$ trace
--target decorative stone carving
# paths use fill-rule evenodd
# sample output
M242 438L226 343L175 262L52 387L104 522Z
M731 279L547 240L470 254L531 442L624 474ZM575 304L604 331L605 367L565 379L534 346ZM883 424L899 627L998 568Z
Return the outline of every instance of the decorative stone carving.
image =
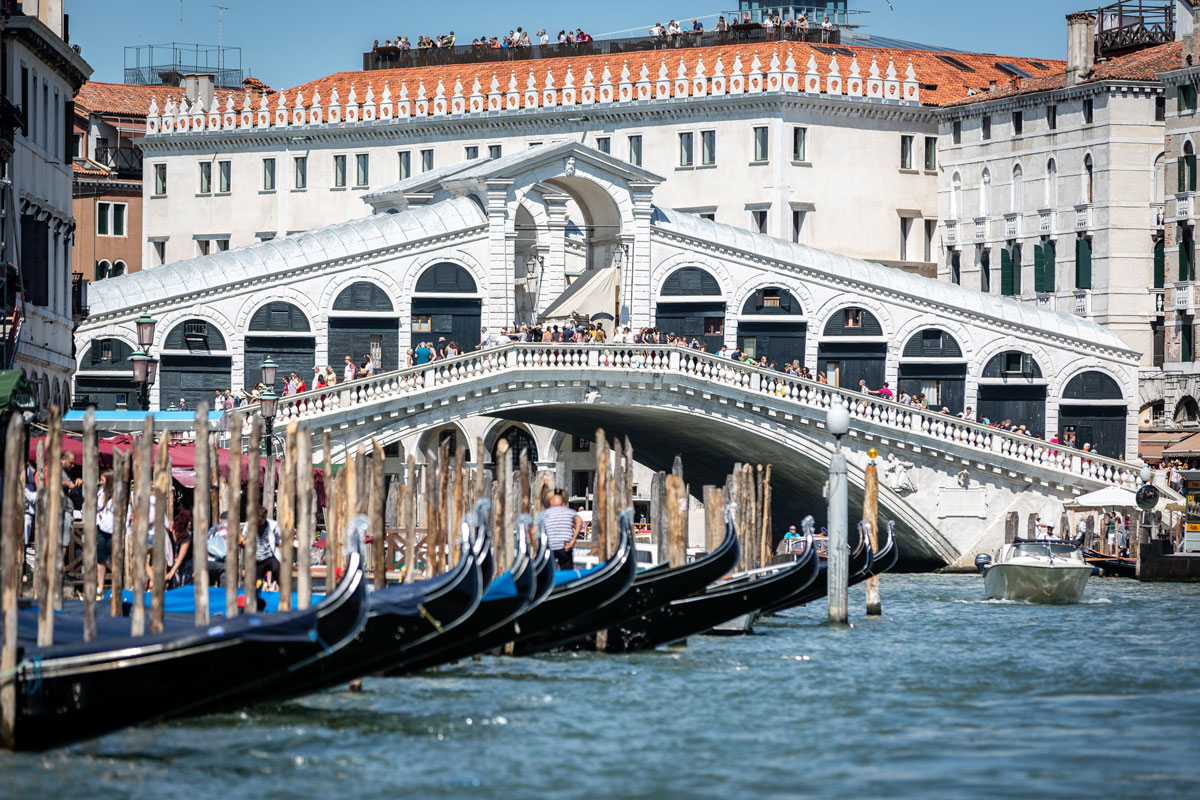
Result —
M892 491L903 496L917 491L917 486L908 474L908 470L914 466L913 462L903 461L893 453L889 453L883 469L886 483Z

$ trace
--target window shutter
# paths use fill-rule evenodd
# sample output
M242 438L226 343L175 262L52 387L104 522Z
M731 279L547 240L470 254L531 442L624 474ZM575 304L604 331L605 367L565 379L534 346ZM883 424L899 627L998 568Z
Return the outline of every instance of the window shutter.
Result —
M1012 249L1012 282L1013 294L1017 296L1021 295L1022 291L1021 277L1022 263L1022 253L1020 244L1015 244Z
M1013 294L1012 258L1009 248L1006 247L1001 249L1001 284L1000 291L1002 295L1008 296Z
M1154 288L1162 289L1165 284L1165 245L1163 239L1158 239L1155 244L1154 251Z
M760 289L755 292L755 311L761 310L764 306L764 291Z
M1184 323L1181 327L1181 360L1184 362L1194 362L1194 335L1192 323Z
M1089 239L1080 236L1077 240L1076 249L1076 289L1091 289L1091 253Z
M1177 190L1180 194L1186 191L1186 163L1184 157L1179 157L1177 160L1177 166L1178 184Z
M1191 154L1184 157L1187 165L1188 185L1188 191L1196 191L1197 187L1197 158L1195 154Z
M90 360L92 365L99 364L101 360L102 340L93 340L90 350Z
M1044 292L1045 278L1044 274L1045 266L1044 252L1042 244L1036 243L1034 246L1034 272L1035 292Z

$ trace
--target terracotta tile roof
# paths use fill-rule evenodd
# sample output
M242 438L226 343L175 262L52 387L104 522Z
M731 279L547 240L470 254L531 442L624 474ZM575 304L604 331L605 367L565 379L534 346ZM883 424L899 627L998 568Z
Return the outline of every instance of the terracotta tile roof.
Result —
M1097 64L1082 83L1094 83L1110 80L1155 82L1158 74L1181 67L1182 42L1169 42L1110 59ZM1064 62L1053 62L1063 70L1048 76L1016 81L1007 80L993 92L985 91L981 94L948 103L945 105L957 106L1064 88L1066 77Z
M567 56L515 62L495 62L340 72L285 90L289 107L293 104L295 89L301 89L306 107L310 105L314 88L320 91L322 105L328 105L332 89L336 86L342 103L346 103L351 86L356 87L358 103L363 103L368 85L372 86L378 103L385 84L389 86L393 102L398 100L402 83L407 86L409 99L415 102L422 80L429 100L434 98L439 79L443 81L446 98L452 97L456 80L461 80L464 96L469 97L476 77L485 96L495 74L502 92L507 92L511 75L515 72L522 108L530 71L534 73L540 102L547 70L553 74L556 88L561 92L568 67L572 70L577 96L583 85L585 71L590 65L597 88L606 65L610 69L614 86L619 82L623 66L628 64L632 82L638 82L644 60L652 83L658 79L659 67L664 60L673 86L682 59L689 82L689 94L697 61L702 58L708 78L712 78L718 56L722 59L726 78L732 73L734 58L740 55L744 74L749 74L754 55L758 54L764 74L768 69L773 53L778 52L781 64L792 54L803 85L810 57L815 57L824 91L834 46L795 42L777 42L676 49L619 54ZM922 105L944 105L966 97L969 89L986 92L991 82L1006 83L1013 74L1002 69L997 63L1008 63L1031 75L1051 74L1066 67L1063 61L967 53L942 54L917 50L837 45L837 60L845 94L852 58L847 51L857 58L862 78L867 79L873 59L883 76L893 61L899 80L903 81L910 60L921 85L920 98Z
M148 86L89 81L81 87L75 99L76 105L94 113L138 117L145 117L152 99L157 99L159 109L163 108L168 97L177 103L184 98L184 88L158 85ZM235 104L239 110L247 90L241 88L232 90ZM261 91L254 91L261 82L255 80L250 92L252 102L256 108ZM215 94L223 106L231 89L217 88ZM268 87L269 96L273 94Z

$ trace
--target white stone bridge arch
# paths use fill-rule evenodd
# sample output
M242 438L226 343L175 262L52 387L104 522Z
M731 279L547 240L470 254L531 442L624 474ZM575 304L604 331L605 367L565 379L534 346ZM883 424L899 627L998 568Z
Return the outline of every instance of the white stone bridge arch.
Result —
M481 415L529 423L590 437L598 426L631 439L637 459L656 469L668 468L676 453L683 455L692 489L720 481L736 460L774 464L777 521L798 520L807 512L823 520L822 488L834 442L823 426L830 405L845 402L851 410L851 431L845 442L850 457L852 519L860 503L863 474L872 446L880 451L882 518L893 519L909 561L968 566L976 552L993 549L1001 540L1008 510L1057 519L1066 501L1105 485L1135 486L1137 466L1101 457L1082 459L1077 451L948 416L745 365L685 348L642 345L560 345L515 343L419 367L379 375L327 390L283 398L275 425L297 420L319 433L334 433L334 460L374 436L386 445L418 431Z

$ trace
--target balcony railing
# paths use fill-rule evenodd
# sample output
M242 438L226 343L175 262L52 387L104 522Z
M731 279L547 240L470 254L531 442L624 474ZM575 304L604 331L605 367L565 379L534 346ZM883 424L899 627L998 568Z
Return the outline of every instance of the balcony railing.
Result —
M82 273L77 272L72 274L71 294L72 306L72 317L78 319L82 319L88 315L88 282Z
M1005 214L1005 239L1015 239L1020 237L1020 214Z
M792 41L823 42L819 19L805 35L794 29L788 34L754 24L748 26L738 25L726 32L711 31L697 32L688 31L668 38L658 38L646 36L603 40L572 44L551 44L500 48L474 45L470 43L447 47L414 49L405 50L395 46L377 46L363 54L363 70L373 70L489 62L523 61L557 57L605 55L651 51L671 51L685 48L723 46L757 42ZM828 44L841 44L840 31L835 28L829 35Z
M957 245L959 241L959 224L957 220L947 220L945 223L945 236L946 244L951 245Z
M1151 293L1153 297L1154 305L1154 310L1157 315L1165 312L1165 289L1152 289Z
M1168 285L1166 294L1169 295L1167 305L1172 310L1179 313L1192 313L1195 308L1195 299L1194 282L1175 282Z
M1175 0L1120 0L1099 9L1098 31L1096 36L1099 52L1106 56L1137 48L1175 41Z
M141 151L132 147L122 147L96 146L95 151L95 161L115 170L119 174L141 174L143 169Z
M1077 231L1087 231L1091 226L1091 205L1077 205L1075 208L1075 227Z
M1040 210L1038 217L1038 226L1039 234L1051 234L1053 231L1053 210Z
M980 242L987 240L987 217L979 217L974 219L974 225L975 241Z

